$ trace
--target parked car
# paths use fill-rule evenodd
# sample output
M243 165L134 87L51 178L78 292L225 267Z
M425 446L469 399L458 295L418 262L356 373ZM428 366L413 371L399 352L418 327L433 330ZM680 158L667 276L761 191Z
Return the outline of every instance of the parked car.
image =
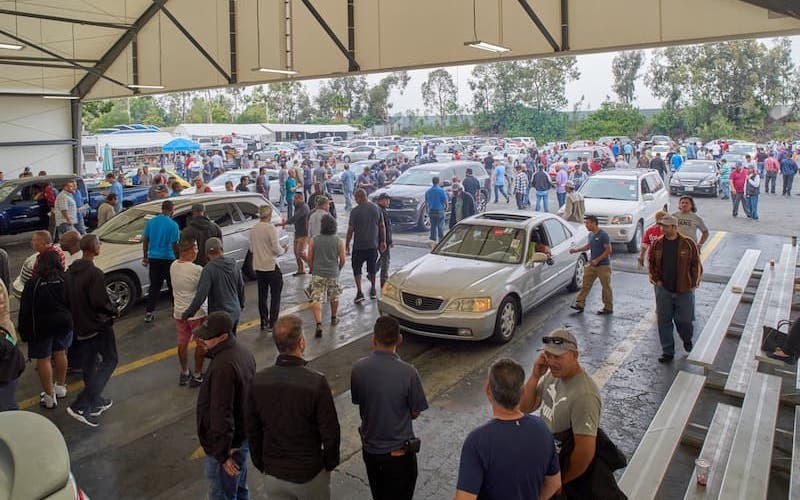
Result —
M252 192L256 192L256 183L257 171L254 169L235 169L233 170L228 170L214 178L207 184L213 192L225 192L225 182L230 181L234 184L234 190L240 182L241 176L248 176L250 180L248 186L248 190ZM196 194L196 187L194 186L184 190L183 194Z
M389 218L393 228L400 230L418 228L422 230L431 227L427 207L425 203L425 193L432 185L432 177L440 177L442 186L446 188L450 186L452 177L457 176L462 179L466 176L466 168L472 168L474 176L478 179L482 186L489 177L481 163L472 161L446 161L426 164L410 168L402 174L389 186L375 191L371 197L372 201L377 201L377 196L385 192L391 197L388 209ZM488 196L484 195L476 207L480 211L485 210L485 206Z
M671 147L675 144L671 137L664 135L653 135L650 140L653 145L666 145Z
M97 212L100 205L104 202L108 192L108 186L106 182L106 187L102 187L98 186L89 188L89 208L86 215L85 220L86 227L96 227L97 223ZM122 205L124 209L146 202L150 186L123 186L123 196Z
M430 253L408 264L392 275L384 286L378 305L380 313L397 319L403 331L419 335L460 340L482 340L488 338L501 343L511 340L525 312L565 288L575 291L581 287L587 256L583 253L570 254L569 249L586 245L588 234L582 224L568 223L555 215L526 211L503 210L483 213L460 221ZM548 245L553 257L530 251L532 241Z
M71 471L69 452L63 436L58 428L51 420L40 414L28 411L0 411L0 492L4 493L3 498L16 499L60 500L89 500L88 495L80 489Z
M585 213L597 216L599 226L608 233L612 243L624 243L630 253L638 253L644 229L655 223L655 214L659 209L669 210L669 193L657 171L641 169L611 169L598 172L586 179L579 189L585 200ZM558 212L564 212L562 207Z
M730 145L727 153L733 154L750 155L752 160L755 161L756 156L758 147L756 143L750 142L739 142Z
M347 163L363 160L372 159L376 157L376 153L380 150L376 147L372 146L359 146L352 148L343 150L342 156L342 160Z
M609 147L598 145L594 145L581 148L564 150L559 156L557 161L551 163L548 168L548 173L552 180L555 180L556 174L555 165L558 163L563 163L563 159L566 158L569 167L574 167L578 161L587 156L590 163L600 164L599 163L604 154L609 157L613 156Z
M35 230L48 229L49 221L47 206L33 197L43 188L46 183L50 183L57 192L66 180L74 180L84 200L84 208L88 210L88 191L83 179L73 174L38 176L6 180L0 186L0 235L16 234Z
M688 160L682 164L679 171L675 172L672 176L669 183L670 193L674 195L688 194L690 195L699 194L703 194L714 197L718 195L719 191L719 172L716 160Z
M159 214L161 201L152 201L125 210L94 232L103 244L102 254L95 259L95 264L105 273L107 292L122 314L127 313L139 299L148 293L150 285L148 271L141 263L142 255L141 239L147 221ZM175 205L173 218L182 230L185 226L193 203L205 203L206 216L218 225L222 230L225 255L235 259L241 266L244 262L249 248L249 231L258 220L259 207L271 203L258 193L238 193L234 196L217 193L186 195L172 198ZM281 243L288 243L288 234L279 229ZM274 208L273 223L280 223L280 212Z

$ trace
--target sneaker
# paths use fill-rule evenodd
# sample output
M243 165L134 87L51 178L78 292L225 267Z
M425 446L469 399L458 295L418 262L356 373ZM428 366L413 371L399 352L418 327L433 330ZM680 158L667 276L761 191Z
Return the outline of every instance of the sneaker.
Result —
M323 333L322 327L320 323L317 323L316 325L315 334L315 338L319 338L322 337L322 333Z
M190 383L189 382L192 377L192 373L190 371L186 373L181 373L179 376L179 386L186 386Z
M84 424L94 428L98 427L99 423L96 417L90 415L88 411L84 409L80 410L74 409L70 406L66 410L69 415L78 421Z
M144 321L147 323L149 323L153 321L155 316L154 317L154 313L150 312L148 312L145 314Z
M100 397L100 405L92 409L88 414L92 417L98 417L107 410L113 405L113 400L106 398Z
M662 354L658 359L659 364L660 363L667 363L672 361L674 357L673 355Z
M596 314L601 315L609 315L613 314L613 310L603 308L603 309L598 310Z
M330 320L330 324L333 326L337 325L338 323L338 317L334 316L332 316Z
M684 349L687 353L690 353L692 351L693 347L693 342L691 341L687 341L683 343Z
M377 293L375 288L373 287L372 286L369 293L370 299L376 299L377 297Z
M579 313L582 313L584 311L584 307L583 306L579 306L575 304L573 304L569 306Z
M365 300L364 296L362 292L358 292L354 300L354 301L356 304L360 304L364 302Z
M44 392L40 393L40 407L47 409L54 409L57 405L57 398L55 394L51 396Z
M61 385L56 383L55 385L54 383L54 393L56 397L56 398L61 399L65 398L67 394L67 388L65 385Z
M189 387L198 387L203 383L204 379L202 374L198 374L200 375L194 375L189 382Z

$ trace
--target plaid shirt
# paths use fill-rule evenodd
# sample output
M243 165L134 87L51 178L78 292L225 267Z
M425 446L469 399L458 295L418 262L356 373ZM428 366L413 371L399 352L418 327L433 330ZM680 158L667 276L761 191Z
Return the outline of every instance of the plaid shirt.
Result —
M513 191L515 193L520 193L524 194L528 192L529 188L528 176L523 172L521 171L514 176Z

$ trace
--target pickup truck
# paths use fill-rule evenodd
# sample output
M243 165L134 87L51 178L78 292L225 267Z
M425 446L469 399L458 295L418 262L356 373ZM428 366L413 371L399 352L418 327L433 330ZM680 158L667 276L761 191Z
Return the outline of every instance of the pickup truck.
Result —
M88 200L88 193L86 185L81 177L73 174L54 175L29 177L7 180L0 184L0 235L14 234L43 229L48 229L48 209L34 197L48 182L58 191L66 180L76 180L78 193L82 194L83 200ZM85 203L84 207L89 208Z
M104 201L108 191L108 187L101 187L97 186L88 188L89 204L89 208L85 220L85 224L89 227L93 228L97 226L97 213L99 207ZM150 186L123 186L123 197L122 204L123 210L148 201L147 196Z

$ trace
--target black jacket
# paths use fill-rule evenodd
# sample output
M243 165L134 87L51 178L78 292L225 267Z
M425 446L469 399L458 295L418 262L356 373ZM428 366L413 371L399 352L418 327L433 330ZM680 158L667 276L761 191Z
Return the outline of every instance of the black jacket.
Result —
M246 438L245 431L245 404L248 390L255 372L255 360L252 353L243 345L237 342L235 337L231 337L213 348L207 355L212 359L199 391L197 402L197 432L200 443L207 456L212 457L219 462L224 462L229 456L230 450L239 447Z
M471 194L474 198L481 187L480 182L473 176L469 175L464 178L462 184L465 192Z
M476 209L474 199L469 193L463 192L462 199L463 197L462 212L462 219L472 216L476 213ZM456 219L455 196L449 200L450 206L449 228L454 227L458 221Z
M627 500L626 496L617 485L613 472L628 465L625 457L602 429L598 428L597 432L595 456L586 471L579 477L562 486L562 494L554 496L554 500ZM554 438L561 443L559 455L560 467L562 471L566 471L569 465L569 459L574 448L574 436L571 429L555 434Z
M387 250L388 250L389 246L393 244L392 232L391 221L389 217L388 210L387 208L381 207L379 204L385 229L385 238Z
M205 242L212 237L216 237L222 239L222 234L221 230L216 224L203 215L202 217L190 217L186 225L181 234L181 238L190 238L195 239L198 247L198 253L194 262L199 265L204 266L209 261L205 251Z
M650 162L650 168L656 170L663 175L666 171L666 165L663 159L659 157L654 157Z
M72 330L73 326L72 316L67 304L64 278L59 276L47 279L40 277L31 278L26 283L20 301L18 331L21 338L26 341L35 338L51 337L57 334L64 334Z
M71 264L66 273L66 301L72 315L74 330L77 339L82 340L90 338L100 333L109 332L115 318L118 313L116 306L112 303L106 291L103 272L94 265L93 261L80 259Z
M332 470L340 463L340 428L331 390L324 375L307 367L304 359L281 353L274 365L259 372L253 380L248 399L247 422L247 435L253 463L258 470L283 480L304 484L314 478L322 469Z
M0 383L6 383L18 379L24 370L25 366L25 359L17 344L17 340L8 332L4 328L0 327Z
M532 178L532 187L537 191L548 191L552 186L550 176L542 169L537 169Z

